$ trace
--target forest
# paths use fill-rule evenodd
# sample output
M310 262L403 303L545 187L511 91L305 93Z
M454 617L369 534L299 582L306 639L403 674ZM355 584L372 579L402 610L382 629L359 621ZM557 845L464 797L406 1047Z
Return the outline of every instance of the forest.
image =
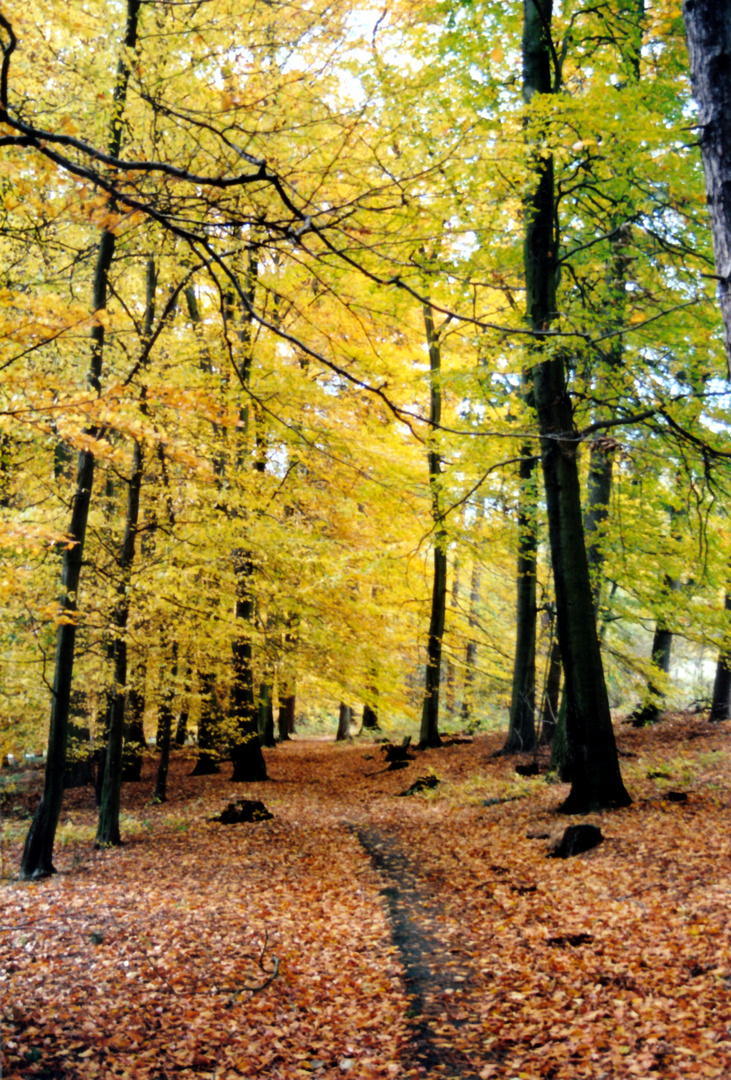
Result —
M693 774L707 801L674 814L705 813L713 834L731 700L731 540L727 527L731 337L731 103L723 74L731 53L731 28L711 0L387 0L382 9L343 0L36 0L0 11L0 244L4 255L0 339L0 690L4 806L16 815L3 836L4 876L15 883L108 872L124 898L158 848L198 875L203 817L235 789L276 803L275 821L236 826L243 853L307 892L318 875L293 869L299 841L317 862L316 816L332 827L345 892L358 858L398 884L382 888L377 952L389 927L401 966L377 977L411 985L411 1029L395 997L378 1021L384 1037L413 1049L369 1065L343 1048L296 1068L283 1050L281 1075L397 1075L504 1076L594 1076L591 1055L542 1065L510 1048L481 1059L452 1030L445 1058L419 972L422 952L450 966L417 874L437 856L425 838L474 810L476 790L517 829L543 830L548 810L640 830L643 807L660 832L671 827L666 780ZM261 918L249 912L254 976L222 978L234 1001L268 1002L281 977ZM417 764L433 791L387 811L359 792L364 777ZM11 1059L11 1075L108 1075L76 1032L74 1072L32 1045ZM649 1056L643 1033L629 1074L607 1058L603 1075L686 1075L662 1040ZM472 851L520 897L535 888L510 861L509 829L500 858ZM222 1053L164 1067L216 1076L256 1074ZM18 932L40 920L31 889L11 899L7 925ZM170 995L186 996L148 943L136 950ZM60 893L48 892L57 958L69 953ZM278 824L286 791L299 828L315 830L297 842ZM137 941L120 909L96 935ZM338 783L383 819L371 825L345 804ZM257 909L272 885L251 879L243 908ZM637 978L615 973L598 979L636 998ZM709 746L691 768L677 763L695 737ZM562 930L547 940L577 949L587 934ZM721 949L700 971L727 981ZM220 873L230 882L224 839L215 840ZM423 926L423 941L397 937L407 922ZM406 916L394 898L402 888L414 895ZM226 919L202 903L199 921ZM711 1053L702 1075L722 1076Z

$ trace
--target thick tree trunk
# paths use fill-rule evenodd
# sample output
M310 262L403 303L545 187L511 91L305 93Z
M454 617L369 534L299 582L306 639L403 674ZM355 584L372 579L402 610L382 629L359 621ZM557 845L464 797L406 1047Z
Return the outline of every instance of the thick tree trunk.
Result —
M376 709L369 704L365 704L363 710L360 733L367 731L380 731L378 716Z
M57 632L52 701L44 791L27 835L21 862L20 875L23 880L45 877L55 872L52 860L53 846L62 803L68 732L69 708L74 662L79 587L95 465L94 456L89 450L79 452L76 486L68 532L72 545L64 551L60 604L65 619ZM123 114L130 71L126 59L127 51L135 48L141 0L128 0L124 43L125 51L119 61L114 92L114 110L109 148L111 154L118 155L123 131ZM115 235L105 230L100 237L94 276L92 308L95 313L106 308L109 269L114 255ZM100 322L91 331L91 359L88 381L92 392L100 393L105 326ZM96 429L86 432L94 437L97 433Z
M556 309L555 298L558 236L552 157L537 153L533 158L534 188L525 208L525 266L528 320L536 333L535 362L532 370L534 403L538 419L557 610L559 640L565 675L567 702L567 732L572 754L572 789L561 810L572 814L629 804L630 800L622 782L595 623L593 602L583 530L578 462L578 448L562 353L552 345L549 333ZM523 69L525 101L552 92L551 0L524 0Z
M538 543L535 480L536 462L529 445L522 447L522 459L520 463L520 492L517 573L516 638L509 730L503 753L511 753L533 750L536 744L535 717L536 588L536 568Z
M425 675L425 694L423 703L419 745L419 749L441 746L438 723L442 653L446 608L447 584L447 538L441 506L440 484L442 471L442 461L436 442L441 421L441 349L430 306L425 304L423 312L430 363L430 412L431 444L428 454L429 479L434 527L433 580Z
M345 741L350 739L350 727L352 720L352 709L341 701L339 709L339 718L336 736L336 741Z
M723 0L683 0L683 14L687 38L693 91L698 107L698 134L705 176L707 199L714 245L719 300L725 331L727 362L731 372L731 77L731 7Z
M262 752L258 729L258 712L255 698L252 662L251 626L254 612L254 601L250 591L250 580L253 573L253 562L249 553L236 550L234 557L237 580L236 618L239 629L232 645L233 662L232 713L236 728L232 751L233 771L232 780L236 782L255 782L268 780L265 761Z

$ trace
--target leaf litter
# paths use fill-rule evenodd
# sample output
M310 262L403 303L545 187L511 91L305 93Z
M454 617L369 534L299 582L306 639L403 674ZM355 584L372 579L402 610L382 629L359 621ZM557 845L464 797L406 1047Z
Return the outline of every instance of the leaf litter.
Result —
M166 805L150 806L154 762L148 762L142 784L124 784L125 846L95 853L91 846L95 816L91 789L67 791L53 879L28 885L13 879L27 822L6 814L3 821L2 968L3 1077L7 1080L91 1080L111 1078L231 1080L240 1077L427 1077L536 1080L725 1077L731 1076L731 766L727 727L679 714L650 729L618 731L626 781L635 801L628 809L581 818L603 830L603 844L566 861L546 858L568 822L556 813L566 787L515 773L519 758L492 758L502 739L494 734L419 755L411 770L438 775L439 786L411 799L397 799L404 773L371 773L371 744L340 745L301 739L266 753L272 782L238 787L224 776L192 778L189 753L174 755ZM227 826L208 820L243 792L264 802L273 819ZM18 806L28 808L28 791L18 789ZM667 797L680 789L684 802Z

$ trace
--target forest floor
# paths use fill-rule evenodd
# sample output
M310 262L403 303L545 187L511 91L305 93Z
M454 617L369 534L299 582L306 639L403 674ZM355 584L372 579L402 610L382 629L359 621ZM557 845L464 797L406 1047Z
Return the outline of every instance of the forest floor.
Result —
M378 747L363 740L341 745L300 738L266 753L270 783L233 786L227 764L217 777L191 778L192 751L173 756L167 804L150 806L155 761L148 761L142 783L123 785L123 848L93 852L95 814L91 789L67 791L56 851L57 876L31 885L15 879L28 813L40 789L41 773L25 773L4 793L1 996L5 1080L192 1080L415 1077L523 1080L730 1077L731 1069L731 725L713 726L700 717L673 716L651 729L618 728L624 779L634 801L627 809L578 819L600 825L605 841L585 854L564 860L547 857L550 843L570 822L555 811L568 789L514 773L517 758L493 757L503 738L493 734L418 755L404 771L387 771ZM272 820L225 826L209 819L240 795L265 801ZM435 789L411 798L395 798L417 777L433 772L441 781ZM245 989L263 984L276 962L279 975L262 990Z

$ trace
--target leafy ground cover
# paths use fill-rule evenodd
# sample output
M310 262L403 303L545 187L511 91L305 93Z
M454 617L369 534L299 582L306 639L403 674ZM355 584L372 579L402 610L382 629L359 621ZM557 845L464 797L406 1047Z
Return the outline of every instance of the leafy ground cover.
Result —
M94 798L89 790L67 792L54 879L28 886L13 879L27 822L18 817L34 799L40 777L27 774L5 796L2 903L4 1078L50 1080L138 1077L142 1080L329 1077L577 1078L728 1077L731 1073L731 869L729 746L727 729L678 715L649 730L619 729L623 771L635 803L622 811L581 819L601 826L603 844L570 860L547 858L548 848L568 823L554 812L566 789L514 773L516 759L493 758L502 741L496 734L422 754L404 771L384 771L383 756L371 743L292 742L267 753L271 783L234 788L226 777L190 778L191 758L182 752L172 763L168 804L150 806L152 761L142 784L124 787L124 848L94 853ZM261 798L275 815L270 821L227 826L211 821L233 794ZM438 787L411 798L394 797L431 769L439 778Z

